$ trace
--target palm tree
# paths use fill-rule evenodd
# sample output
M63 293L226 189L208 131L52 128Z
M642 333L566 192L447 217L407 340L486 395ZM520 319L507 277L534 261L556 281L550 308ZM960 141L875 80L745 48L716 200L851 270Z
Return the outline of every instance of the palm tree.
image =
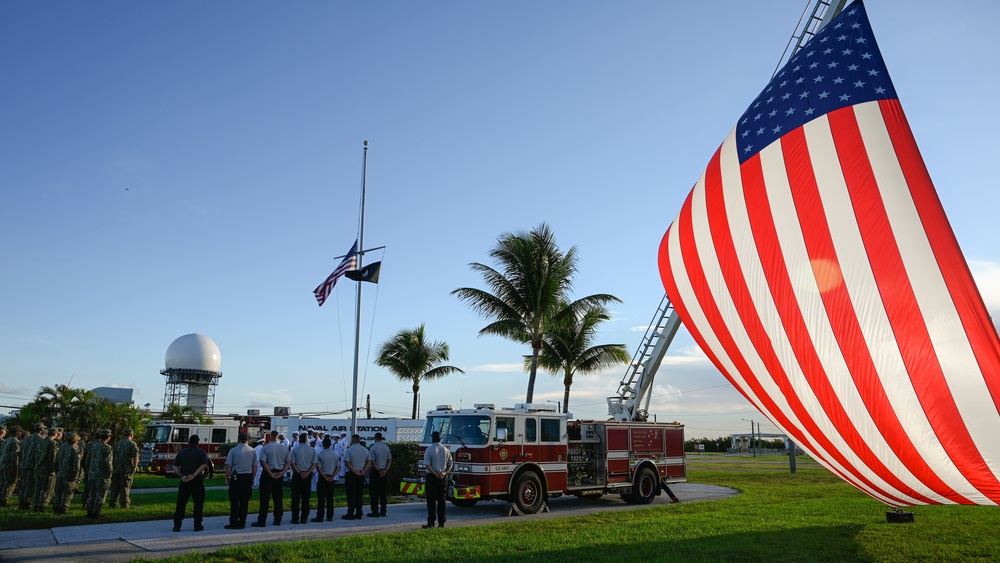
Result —
M557 317L544 336L541 350L538 359L538 366L554 374L563 373L564 395L562 403L564 413L568 411L570 392L574 374L578 372L584 374L595 373L619 364L627 364L630 360L625 344L613 344L593 345L599 324L610 319L610 315L604 305L597 305L580 312L563 314ZM525 368L529 367L530 357L525 356Z
M111 430L113 436L121 436L126 429L132 429L138 436L142 436L143 427L149 420L149 410L141 409L129 403L118 403L102 398L92 402L92 425L97 429L105 428Z
M423 324L412 330L402 330L381 345L379 349L376 364L385 368L401 381L412 382L413 402L411 419L417 419L418 397L421 380L435 379L455 372L464 373L464 371L455 366L439 364L448 360L449 356L448 346L444 341L427 342L425 336L425 328Z
M212 420L203 413L197 411L188 405L181 405L172 403L166 406L162 413L162 418L170 420L174 422L195 422L199 424L211 424Z
M70 387L64 384L57 384L53 386L43 386L38 391L34 402L41 419L46 420L51 424L56 424L70 428L80 429L87 425L91 416L91 404L97 397L93 391Z
M466 302L481 316L495 320L479 331L479 335L492 334L531 345L532 349L526 398L526 402L532 402L539 354L542 347L544 334L554 318L565 310L570 314L576 314L591 307L619 300L609 294L595 294L566 304L577 267L576 246L564 253L558 249L554 235L548 226L543 223L529 232L503 233L489 255L497 263L498 269L479 263L471 263L470 267L481 274L488 289L458 288L451 293Z
M35 400L22 407L18 416L9 422L18 424L26 428L39 421L73 430L91 432L108 427L118 433L128 427L140 433L148 418L149 412L127 403L115 403L99 397L92 391L61 384L50 386L42 386L36 394Z

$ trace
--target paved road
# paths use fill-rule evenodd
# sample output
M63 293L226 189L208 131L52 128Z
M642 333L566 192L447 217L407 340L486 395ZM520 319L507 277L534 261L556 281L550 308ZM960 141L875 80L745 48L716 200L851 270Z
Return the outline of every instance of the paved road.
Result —
M337 507L334 521L301 525L291 525L286 500L285 523L278 527L250 528L243 530L224 530L229 516L208 517L204 520L205 532L193 532L193 521L187 517L181 533L172 533L172 520L70 526L41 530L0 532L0 562L54 561L129 561L136 558L158 559L194 551L207 553L226 545L337 537L350 535L417 530L426 521L426 505L421 502L390 505L386 518L368 518L358 521L344 521L339 517L345 513L344 507ZM626 504L617 496L607 496L600 499L578 499L571 497L550 499L550 512L510 518L540 519L576 516L597 512L635 509L639 506ZM507 518L507 503L489 502L463 509L448 505L448 527L473 526L494 523ZM682 502L699 502L717 500L738 495L738 491L724 487L686 483L673 485L672 489ZM669 498L663 494L654 501L654 505L669 504Z

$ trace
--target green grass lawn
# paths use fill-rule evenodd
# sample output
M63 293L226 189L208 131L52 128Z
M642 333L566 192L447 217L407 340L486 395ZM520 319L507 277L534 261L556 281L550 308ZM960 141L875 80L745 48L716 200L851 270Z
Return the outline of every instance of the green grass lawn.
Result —
M213 553L173 558L176 562L283 561L496 561L567 562L598 561L987 561L1000 560L1000 509L993 507L932 506L911 508L917 520L912 524L887 524L884 505L862 494L810 460L800 460L798 474L790 475L786 458L755 458L705 454L689 456L689 482L734 487L743 494L721 501L676 504L555 519L510 518L498 524L468 527L356 536L327 540L310 540L223 548ZM171 518L176 495L169 492L135 494L131 510L105 510L109 522ZM69 515L23 513L15 508L0 509L0 529L31 529L87 523L77 497ZM208 491L205 515L228 514L226 491ZM345 506L342 495L336 505Z
M158 488L171 488L176 489L178 485L178 478L169 478L162 475L146 474L139 473L134 476L133 483L133 490L139 489ZM206 487L217 486L225 486L224 474L207 479L205 482Z
M886 507L841 481L811 461L800 461L798 474L789 474L787 460L760 458L739 458L704 455L689 458L689 481L696 483L722 485L739 489L744 493L728 500L660 506L548 520L513 517L499 524L428 531L421 530L370 537L366 535L327 540L310 540L223 548L213 553L172 558L174 562L285 561L529 561L533 562L632 561L990 561L1000 559L1000 509L987 507L934 506L913 508L915 524L887 524L885 516Z
M104 523L171 519L176 505L178 480L158 476L143 475L135 477L131 499L132 506L128 510L107 508L107 502L103 511ZM86 511L81 504L81 497L78 493L71 502L68 513L64 515L56 515L49 511L41 513L18 510L16 496L7 508L0 508L0 530L46 529L56 527L92 524L92 520L85 518ZM217 516L230 514L227 490L208 490L205 495L204 516ZM342 487L335 490L335 505L340 508L347 505ZM215 477L206 481L206 486L224 486L224 477ZM258 505L258 491L254 490L249 512L255 513ZM162 489L173 489L165 492L136 492L144 489ZM286 510L289 505L290 493L286 488L285 497ZM189 502L187 511L190 518L193 505ZM316 496L312 495L311 504L315 508Z

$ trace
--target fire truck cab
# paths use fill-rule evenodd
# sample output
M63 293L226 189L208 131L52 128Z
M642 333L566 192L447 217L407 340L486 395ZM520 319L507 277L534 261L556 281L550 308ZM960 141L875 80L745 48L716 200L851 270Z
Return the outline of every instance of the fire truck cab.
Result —
M492 404L478 404L472 409L456 410L443 404L428 413L420 442L419 474L424 475L423 452L430 443L432 432L440 432L441 441L452 453L454 465L446 495L456 506L471 506L482 500L502 500L510 502L513 512L530 515L544 509L548 498L566 495L595 497L607 493L618 494L629 503L650 503L670 483L685 481L686 474L683 447L683 426L675 423L595 421L578 421L548 405L524 404L498 409ZM407 480L416 485L417 479Z

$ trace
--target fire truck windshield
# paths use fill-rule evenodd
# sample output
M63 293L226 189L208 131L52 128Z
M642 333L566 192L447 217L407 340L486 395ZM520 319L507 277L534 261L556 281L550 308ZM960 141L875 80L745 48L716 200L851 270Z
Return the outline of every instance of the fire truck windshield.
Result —
M441 444L457 444L465 446L474 445L484 445L488 443L490 434L490 417L478 415L437 415L429 417L421 442L426 443L431 442L431 433L436 431L441 433Z
M169 441L170 433L170 426L156 426L154 427L148 427L143 441L146 442L166 443Z

